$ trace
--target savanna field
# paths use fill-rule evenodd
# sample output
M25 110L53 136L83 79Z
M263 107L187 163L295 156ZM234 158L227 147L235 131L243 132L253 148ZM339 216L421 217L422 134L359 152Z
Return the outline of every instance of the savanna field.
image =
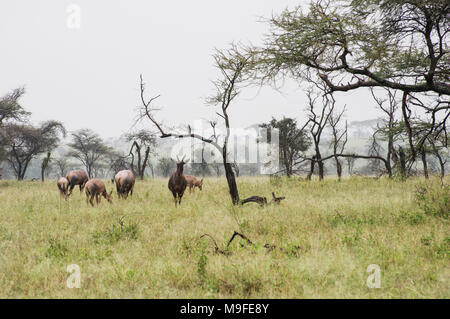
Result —
M100 205L93 208L86 204L85 197L77 187L67 202L60 198L55 181L37 182L0 181L0 298L450 298L450 225L449 221L450 197L448 186L442 187L439 179L412 178L405 181L356 177L344 179L341 183L331 178L323 182L240 176L237 180L241 199L254 195L266 196L270 200L272 190L278 196L287 196L280 204L260 207L255 203L232 207L225 178L206 178L202 192L185 193L181 207L175 207L165 179L137 181L133 198L118 200L112 182L105 181L108 191L114 189L114 197L112 206L103 198ZM78 264L81 271L81 288L68 288L66 284L69 264ZM381 288L368 288L366 282L369 275L367 266L377 264L381 271ZM253 246L237 237L227 249L227 243L235 230L252 240ZM213 237L222 253L216 253L213 241L208 237L199 238L206 233ZM273 249L265 248L265 244L274 245ZM444 185L450 182L447 176Z

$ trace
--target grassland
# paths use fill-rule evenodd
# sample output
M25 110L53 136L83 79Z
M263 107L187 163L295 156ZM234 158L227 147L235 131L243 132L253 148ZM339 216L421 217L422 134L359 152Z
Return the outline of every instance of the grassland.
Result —
M410 179L405 182L384 179L350 178L339 183L335 180L313 181L242 177L237 180L241 197L256 195L270 196L272 191L287 198L278 206L272 205L262 208L253 202L241 207L232 207L224 179L207 178L202 192L186 193L181 207L175 208L165 179L138 181L132 199L119 201L115 195L113 206L103 199L99 207L91 208L76 188L68 202L60 199L55 183L0 181L0 297L5 298L450 298L450 258L449 188L441 188L439 180ZM229 254L215 254L212 239L199 237L206 232L215 238L220 249L224 249L234 230L244 233L255 244L250 246L240 239L230 245ZM81 270L81 289L70 289L65 286L69 274L65 268L70 264L78 264ZM378 264L381 270L381 288L369 289L366 284L369 264ZM271 251L264 247L266 243L277 246ZM107 181L107 188L112 189L113 185Z

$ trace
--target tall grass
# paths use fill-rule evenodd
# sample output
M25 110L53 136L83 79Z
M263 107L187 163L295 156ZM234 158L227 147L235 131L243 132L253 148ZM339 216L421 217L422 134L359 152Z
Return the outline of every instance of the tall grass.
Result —
M261 208L255 203L232 207L225 179L206 178L202 192L185 193L181 207L175 207L165 179L138 181L132 199L118 200L116 196L112 205L105 201L93 208L86 204L85 197L76 190L67 202L60 198L55 182L0 181L0 297L37 298L252 298L450 298L449 276L450 226L448 218L449 188L441 188L439 180L410 179L404 182L385 179L351 178L338 182L334 179L307 182L297 179L243 178L237 179L241 198L256 195L270 197L272 191L287 198L279 204ZM81 289L65 287L68 274L66 269L70 263L81 267ZM238 238L230 244L226 254L216 253L213 240L200 236L207 233L215 239L220 249L224 249L234 230L244 234L253 242L253 246ZM367 288L366 281L369 274L366 270L371 263L381 267L381 288ZM112 183L106 182L108 190L113 188Z

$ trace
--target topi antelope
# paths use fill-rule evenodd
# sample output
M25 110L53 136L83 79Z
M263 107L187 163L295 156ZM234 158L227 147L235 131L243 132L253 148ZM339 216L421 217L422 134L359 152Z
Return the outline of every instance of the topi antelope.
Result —
M179 161L177 156L178 163L177 161L177 168L172 174L169 180L168 185L169 190L172 192L174 198L175 206L177 206L177 195L178 197L178 204L181 204L181 200L185 190L187 186L187 182L185 177L183 173L184 166L189 160L184 161L184 155L181 161Z
M64 197L67 201L67 193L69 184L68 180L64 177L60 177L57 181L57 185L60 192L60 196L64 196Z
M192 188L195 193L195 187L198 187L201 192L202 188L203 182L203 178L199 181L197 180L195 176L189 175L185 175L185 176L187 182L187 186L189 186L189 191L191 194Z
M87 173L83 170L72 170L67 173L66 178L67 179L69 184L67 193L67 197L71 195L74 187L79 184L80 192L81 193L86 184L89 179Z
M132 197L133 193L133 190L135 182L135 177L132 171L130 170L121 170L116 174L114 179L116 186L117 193L119 200L122 196L125 200L130 192Z
M112 203L112 190L108 195L104 182L99 179L91 179L85 184L86 202L88 205L88 201L92 206L94 206L93 199L96 198L96 203L99 204L101 200L101 196L105 197L108 201L110 203Z

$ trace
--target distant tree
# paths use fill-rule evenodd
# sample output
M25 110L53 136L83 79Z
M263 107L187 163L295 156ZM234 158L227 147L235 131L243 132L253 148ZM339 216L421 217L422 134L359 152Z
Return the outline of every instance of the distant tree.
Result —
M24 95L25 91L24 87L20 87L7 94L0 98L0 127L5 123L12 120L22 122L31 114L24 110L22 106L20 105L18 100Z
M127 160L127 156L120 153L119 151L111 149L106 155L106 160L109 168L108 171L109 171L111 175L111 179L114 179L115 175L118 171L130 169L131 165L130 164Z
M345 112L345 106L341 112L332 112L329 117L328 120L332 133L332 139L330 145L332 148L336 166L336 169L338 177L338 181L341 181L342 171L342 165L338 155L343 153L348 139L347 132L347 121L344 128L339 128L342 117Z
M295 164L300 158L303 153L308 149L311 144L311 141L304 130L297 127L297 123L295 119L284 117L280 120L276 120L274 117L270 122L260 125L260 127L268 129L267 137L271 136L270 131L272 129L278 129L279 135L279 158L280 162L284 167L285 172L288 177L292 176Z
M6 123L15 121L18 122L22 122L26 120L30 113L24 110L22 106L18 103L21 96L25 93L25 89L22 87L20 87L7 94L0 98L0 134L3 129ZM5 158L6 146L4 142L0 137L0 162Z
M205 152L210 152L210 149L206 147L205 143L202 143L202 147L194 150L194 161L191 165L192 171L193 174L197 176L206 176L210 174L210 167L205 158Z
M155 135L149 131L143 130L134 133L128 134L125 137L127 141L132 143L129 154L132 155L131 168L142 181L145 174L145 170L148 165L150 165L150 161L149 156L151 152L155 153L156 140ZM137 157L137 165L135 165L135 154Z
M82 129L72 133L72 142L67 145L72 149L68 152L68 156L72 157L80 161L84 166L88 174L89 178L92 178L94 172L99 170L103 166L103 162L111 150L111 148L107 146L98 134L89 129Z
M55 121L47 121L36 127L26 124L19 124L9 123L5 124L1 131L1 139L6 149L6 159L13 169L18 180L23 180L27 169L32 159L39 154L46 152L50 152L57 147L61 136L65 136L66 132L63 125L59 122Z
M168 177L172 172L174 165L173 161L169 158L165 157L163 157L158 160L158 162L157 167L164 177Z
M347 157L346 159L348 171L348 174L351 176L353 173L354 164L356 160L356 158L352 157Z
M67 173L70 166L72 166L72 165L69 161L67 156L59 156L61 157L53 158L52 161L52 165L57 171L59 176L61 176L65 177Z

